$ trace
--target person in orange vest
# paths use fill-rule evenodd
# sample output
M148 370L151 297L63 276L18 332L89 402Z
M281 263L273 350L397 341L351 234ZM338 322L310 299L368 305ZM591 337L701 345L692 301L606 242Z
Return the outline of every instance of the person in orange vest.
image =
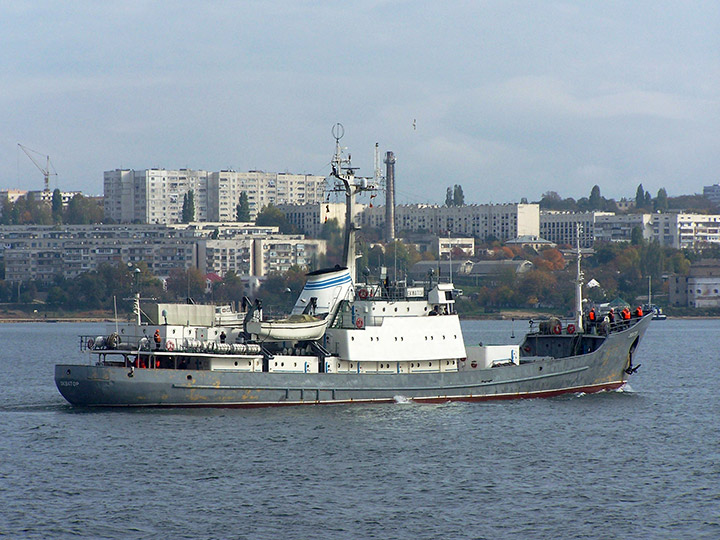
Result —
M642 318L643 316L643 311L641 306L638 306L635 311L635 314L638 318Z
M154 334L154 341L156 345L156 349L159 349L160 347L161 341L161 337L159 329L156 329L156 330Z
M621 313L623 321L624 320L630 320L631 316L631 315L630 311L628 307L625 307L622 311Z

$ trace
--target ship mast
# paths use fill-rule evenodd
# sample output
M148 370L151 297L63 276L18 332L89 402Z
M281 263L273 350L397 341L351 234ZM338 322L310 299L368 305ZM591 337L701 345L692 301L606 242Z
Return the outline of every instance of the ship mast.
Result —
M345 192L346 202L345 225L343 256L344 265L349 269L352 280L356 281L356 264L355 235L357 228L354 223L355 207L355 196L364 191L376 190L375 185L368 185L367 178L357 178L360 182L356 184L355 172L356 168L350 166L351 155L344 156L340 141L344 134L344 127L338 123L333 126L332 133L336 142L335 154L332 160L332 170L331 175L340 181L340 185L335 190Z
M576 246L577 258L576 281L575 310L576 320L575 322L578 332L583 332L583 316L582 318L583 308L582 302L583 298L582 294L583 276L581 268L581 260L580 239L582 228L581 224L577 224L577 231Z

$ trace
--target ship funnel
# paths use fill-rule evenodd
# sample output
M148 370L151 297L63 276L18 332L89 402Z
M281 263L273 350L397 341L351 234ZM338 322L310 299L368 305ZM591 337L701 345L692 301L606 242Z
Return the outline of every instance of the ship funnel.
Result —
M316 298L315 315L333 314L341 301L352 296L353 283L348 268L337 266L334 268L315 271L307 274L307 281L293 309L291 314L303 314L312 302L312 298Z

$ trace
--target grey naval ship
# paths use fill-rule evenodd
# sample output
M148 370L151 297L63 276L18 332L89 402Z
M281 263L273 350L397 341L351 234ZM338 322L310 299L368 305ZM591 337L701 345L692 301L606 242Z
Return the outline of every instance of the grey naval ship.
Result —
M534 326L519 344L466 346L455 305L459 292L452 284L431 279L418 285L384 279L356 281L354 202L359 193L377 188L373 182L356 176L339 143L341 135L335 132L336 146L331 175L336 188L345 194L346 209L343 265L310 273L289 317L272 321L263 316L262 303L248 304L243 312L234 312L227 307L185 304L155 304L156 310L143 320L139 293L134 296L135 321L109 324L104 336L80 336L81 350L91 358L84 363L55 365L55 385L66 400L75 406L164 407L251 407L292 405L391 402L400 401L435 402L547 397L570 393L588 393L622 388L638 367L632 358L651 320L652 314L627 320L595 322L591 327L582 317L582 276L578 248L576 296L572 320L551 319Z

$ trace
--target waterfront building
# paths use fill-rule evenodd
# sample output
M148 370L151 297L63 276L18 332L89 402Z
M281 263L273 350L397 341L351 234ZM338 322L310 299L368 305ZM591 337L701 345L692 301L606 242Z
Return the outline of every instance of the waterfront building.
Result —
M691 266L688 276L675 275L670 278L669 285L669 301L671 305L680 307L703 308L715 308L720 307L720 260L701 260Z

